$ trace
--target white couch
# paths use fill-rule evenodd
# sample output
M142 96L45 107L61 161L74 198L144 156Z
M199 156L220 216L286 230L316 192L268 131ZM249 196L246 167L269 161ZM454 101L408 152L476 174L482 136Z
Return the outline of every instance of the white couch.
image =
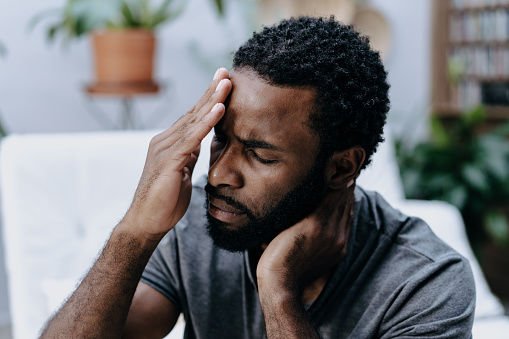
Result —
M45 135L11 135L3 140L0 155L0 186L2 197L4 243L10 298L13 334L16 339L35 338L46 320L72 290L91 264L106 240L110 232L128 208L142 170L149 141L156 131L137 132L113 132ZM417 201L405 200L392 148L388 144L381 147L374 160L374 164L363 173L358 181L361 186L379 191L394 205L405 213L418 216L426 220L439 236L470 260L476 281L477 293L477 307L474 328L474 338L506 338L509 331L509 318L504 316L502 306L490 292L477 263L468 245L459 213L453 206L440 202ZM208 165L208 146L204 146L193 179L206 172ZM183 322L169 335L173 338L182 337ZM205 144L211 142L209 136Z

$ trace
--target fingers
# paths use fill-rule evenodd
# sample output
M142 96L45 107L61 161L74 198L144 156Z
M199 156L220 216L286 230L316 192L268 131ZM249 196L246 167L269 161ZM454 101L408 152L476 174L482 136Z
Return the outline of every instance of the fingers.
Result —
M171 157L175 162L175 169L179 169L185 166L194 150L198 147L204 138L219 121L225 113L225 106L221 103L217 103L211 110L211 111L204 115L202 119L188 129L186 131L169 149L171 152Z
M340 252L338 257L338 261L342 260L346 257L347 253L348 245L348 241L353 221L353 210L355 202L354 189L352 186L343 191L342 198L334 212L335 216L331 219L334 220L334 225L331 225L337 233L336 240L335 240L337 248L339 248Z
M174 160L178 160L178 167L185 166L191 153L196 149L203 139L218 122L222 117L225 111L224 102L232 89L232 85L229 79L222 79L218 84L208 100L199 111L192 115L188 114L180 119L178 124L176 124L169 129L163 132L154 138L151 144L152 152L156 155L171 149L172 157ZM219 77L223 76L223 69L219 69Z
M354 187L350 187L343 190L333 190L329 189L324 195L320 204L314 214L320 224L325 225L331 219L335 221L338 221L347 209L347 201L349 197L353 195L353 191Z
M336 224L339 225L340 230L348 226L350 220L352 215L355 200L354 191L354 187L349 187L341 192L338 200L337 198L334 208L332 212L332 217L331 219L335 220Z
M221 103L217 103L211 108L210 112L204 112L203 116L180 138L182 147L180 151L186 154L191 153L199 146L201 142L218 122L223 116L225 112L225 105Z
M181 150L183 151L191 153L195 149L212 128L216 125L224 114L225 108L223 103L226 99L230 92L232 87L231 83L229 79L223 79L218 85L215 91L207 103L188 121L184 124L164 141L164 147L171 148L176 148L173 146L185 143L186 147Z
M196 165L200 151L200 144L191 154L185 166L185 167L189 169L191 173L193 173L195 165Z
M346 256L348 251L348 242L353 222L353 214L347 211L347 213L344 213L343 217L340 223L340 236L337 241L340 246L342 246L341 249L339 260L343 260Z
M325 240L328 239L331 241L330 245L325 247L331 249L335 249L339 251L335 257L338 262L345 258L347 251L347 245L353 218L353 209L355 201L354 190L354 184L343 190L331 190L326 193L319 207L309 218L315 220L317 226L314 230L317 234Z
M229 73L227 69L225 68L219 68L216 72L213 79L208 88L204 94L193 107L189 112L190 113L195 113L199 111L209 100L211 96L215 91L217 86L221 80L230 78L229 77Z
M220 101L215 100L214 104L218 102L224 102L229 92L225 96L220 94L224 94L223 92L217 93L216 89L221 80L229 78L228 70L224 68L219 68L216 72L213 80L206 91L203 95L193 107L192 109L178 119L172 126L155 137L154 138L154 142L156 143L166 139L180 129L194 117L205 105L205 104L210 103L214 93L218 99L224 98ZM209 106L209 110L212 108L213 104Z
M192 123L200 121L204 116L210 112L215 105L219 103L223 104L227 98L231 90L232 85L229 79L222 79L218 84L214 93L210 97L209 99L198 112L196 112L193 116L187 123Z

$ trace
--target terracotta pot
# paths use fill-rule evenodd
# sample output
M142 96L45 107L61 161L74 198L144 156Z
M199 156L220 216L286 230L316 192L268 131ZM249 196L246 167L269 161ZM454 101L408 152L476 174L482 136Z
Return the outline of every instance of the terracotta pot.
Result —
M129 29L127 30L108 30L97 32L93 34L94 57L96 82L100 84L105 83L141 83L152 82L155 39L153 32L140 29Z

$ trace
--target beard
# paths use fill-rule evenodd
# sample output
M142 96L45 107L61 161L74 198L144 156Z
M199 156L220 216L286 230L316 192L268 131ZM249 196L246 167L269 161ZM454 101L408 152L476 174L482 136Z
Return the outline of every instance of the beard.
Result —
M221 195L217 188L208 183L205 187L206 193L206 207L208 223L207 230L215 245L231 252L242 252L246 250L253 250L260 249L263 244L268 244L280 233L305 218L318 207L327 188L324 174L325 164L324 159L315 163L303 180L290 190L278 201L267 201L263 203L262 215L258 217L245 205L229 196ZM223 222L211 216L208 210L209 202L208 195L224 201L247 215L248 221L242 225L233 229Z

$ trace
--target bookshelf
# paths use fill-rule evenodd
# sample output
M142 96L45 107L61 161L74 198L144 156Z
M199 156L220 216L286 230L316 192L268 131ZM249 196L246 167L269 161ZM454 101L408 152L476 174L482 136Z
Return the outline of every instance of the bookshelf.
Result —
M433 40L432 69L432 108L435 113L444 118L455 118L469 107L482 103L487 107L487 118L492 121L509 120L509 0L433 0L433 29L432 36Z

